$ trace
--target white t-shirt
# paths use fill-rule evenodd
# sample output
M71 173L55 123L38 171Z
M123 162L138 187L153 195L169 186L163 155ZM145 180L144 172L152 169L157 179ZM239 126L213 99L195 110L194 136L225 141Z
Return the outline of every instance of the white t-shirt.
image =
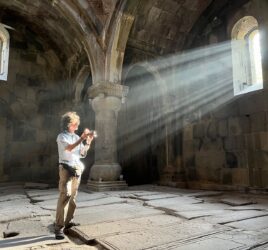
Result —
M68 145L73 144L81 138L76 134L74 133L69 133L68 131L64 131L57 136L58 151L59 157L59 163L63 163L67 164L72 167L77 166L84 169L84 166L80 159L86 157L81 154L83 151L84 145L82 142L72 150L70 151L64 149L68 146Z

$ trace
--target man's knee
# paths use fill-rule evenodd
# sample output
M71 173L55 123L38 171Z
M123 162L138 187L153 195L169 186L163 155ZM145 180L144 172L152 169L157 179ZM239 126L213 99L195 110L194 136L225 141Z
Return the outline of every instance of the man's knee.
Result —
M69 201L72 195L71 196L71 192L60 192L59 199L60 200L63 202Z

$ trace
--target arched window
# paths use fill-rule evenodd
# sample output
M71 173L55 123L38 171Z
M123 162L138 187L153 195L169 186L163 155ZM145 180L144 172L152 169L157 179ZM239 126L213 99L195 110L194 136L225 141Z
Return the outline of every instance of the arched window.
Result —
M9 34L8 32L3 25L4 24L0 24L0 80L7 80L8 70L9 51Z
M234 26L232 32L232 49L233 71L234 94L237 95L257 90L263 88L262 68L261 57L260 38L260 34L258 28L258 22L254 17L250 16L246 16L238 21Z

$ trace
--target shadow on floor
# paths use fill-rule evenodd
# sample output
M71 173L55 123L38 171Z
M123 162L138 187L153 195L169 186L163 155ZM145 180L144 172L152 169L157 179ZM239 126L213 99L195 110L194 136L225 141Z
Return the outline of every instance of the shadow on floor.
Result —
M55 237L54 234L52 235L45 235L30 237L23 237L19 238L5 239L1 241L0 242L0 248L7 248L26 245L36 243L41 242L44 244L46 244L46 241L51 241L51 240L55 241Z

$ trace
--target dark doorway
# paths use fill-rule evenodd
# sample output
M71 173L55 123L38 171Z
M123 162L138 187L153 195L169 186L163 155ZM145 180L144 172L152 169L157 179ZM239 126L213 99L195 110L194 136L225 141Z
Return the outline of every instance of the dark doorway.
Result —
M122 172L128 185L134 185L152 183L159 179L159 167L160 163L159 156L156 152L161 141L161 127L159 117L161 102L159 87L153 74L147 71L142 67L136 67L128 73L125 83L129 88L127 99L119 113L118 124L118 158L119 162L122 167Z

